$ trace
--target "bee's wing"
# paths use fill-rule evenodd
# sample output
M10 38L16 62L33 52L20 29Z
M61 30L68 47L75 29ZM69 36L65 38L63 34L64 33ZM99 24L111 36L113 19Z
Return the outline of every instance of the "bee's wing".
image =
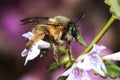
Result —
M28 24L32 25L43 24L47 24L49 18L47 17L29 17L31 18L26 18L21 20L21 21L23 25Z

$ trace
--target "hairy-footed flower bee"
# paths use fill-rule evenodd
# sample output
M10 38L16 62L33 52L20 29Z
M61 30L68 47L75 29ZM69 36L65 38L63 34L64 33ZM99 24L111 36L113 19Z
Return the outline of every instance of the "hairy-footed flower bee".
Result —
M26 49L30 49L31 48L33 44L37 43L39 40L43 40L49 42L53 48L54 50L53 52L55 60L58 61L58 55L57 57L58 51L56 45L57 44L64 44L62 43L67 42L69 44L72 39L75 38L76 42L78 40L79 32L79 31L76 26L75 22L70 21L70 19L66 17L62 16L57 16L49 18L47 17L36 17L26 18L21 20L22 24L26 24L35 25L35 26L32 30L32 34L33 32L34 36L32 36L26 44Z

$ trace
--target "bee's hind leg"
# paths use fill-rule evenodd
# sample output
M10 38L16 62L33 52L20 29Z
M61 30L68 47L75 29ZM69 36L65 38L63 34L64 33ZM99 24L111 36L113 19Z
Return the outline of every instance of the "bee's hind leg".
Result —
M58 51L57 46L56 48L55 44L52 44L53 48L53 55L55 60L57 64L59 64Z

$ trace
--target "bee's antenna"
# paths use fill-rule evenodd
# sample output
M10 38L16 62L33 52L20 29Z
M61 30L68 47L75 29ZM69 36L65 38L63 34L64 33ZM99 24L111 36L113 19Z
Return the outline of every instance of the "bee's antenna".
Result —
M85 14L81 15L75 22L75 23L79 22L79 20L83 19L85 16Z

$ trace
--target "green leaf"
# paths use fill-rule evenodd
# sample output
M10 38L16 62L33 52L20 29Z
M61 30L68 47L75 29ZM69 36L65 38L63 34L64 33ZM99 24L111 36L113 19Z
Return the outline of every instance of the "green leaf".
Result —
M110 61L106 61L103 63L105 63L107 70L106 76L103 77L105 78L110 77L110 78L114 79L118 77L120 77L120 67L119 67L111 62Z
M63 55L60 59L60 63L62 66L63 64L65 68L69 68L74 62L74 61L73 57L71 62L69 55Z
M69 55L63 55L60 59L60 63L63 64L64 64L70 60Z
M80 35L77 39L77 42L84 46L87 46L86 42L84 40Z
M68 54L67 49L66 51L65 47L61 46L57 46L57 49L63 53L66 54Z
M60 68L60 64L59 66L56 62L51 63L48 67L48 70L53 71L59 68Z
M69 61L63 66L66 68L70 68L68 67L72 66L73 62Z
M66 80L67 76L62 76L57 79L58 80Z
M120 5L119 0L105 0L105 2L109 7L110 5L110 11L116 18L120 20Z

